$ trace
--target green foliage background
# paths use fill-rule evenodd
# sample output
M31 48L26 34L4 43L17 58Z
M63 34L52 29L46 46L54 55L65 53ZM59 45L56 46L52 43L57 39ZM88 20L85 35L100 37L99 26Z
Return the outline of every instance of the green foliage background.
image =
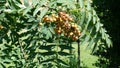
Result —
M71 58L69 57L73 57L72 49L73 48L71 44L77 42L74 42L66 38L61 35L61 36L56 35L54 32L52 24L47 26L44 23L43 26L39 26L39 23L43 21L42 20L43 16L47 14L56 13L59 11L65 11L70 14L72 15L75 20L74 23L78 24L81 29L82 34L80 38L81 42L80 46L86 46L94 52L98 49L98 46L105 48L107 47L107 48L111 46L112 44L109 35L105 32L108 32L103 28L103 24L101 24L99 19L94 9L91 5L92 1L88 0L79 0L78 2L74 0L32 0L32 2L29 2L29 0L22 0L25 2L23 3L22 4L20 0L4 0L0 1L0 25L4 27L0 30L0 64L1 68L40 68L57 67L66 68L71 67L71 68L75 67L76 68L73 63L73 67L72 67ZM67 59L64 61L65 57Z
M120 17L119 9L120 11L120 6L118 6L120 2L120 0L93 0L93 6L95 9L101 21L102 24L103 22L105 29L106 27L106 29L108 33L111 37L111 39L113 43L113 47L107 49L107 52L102 52L102 50L97 52L98 54L99 52L99 56L104 57L110 59L109 68L119 68L120 66L120 57L119 59L120 55L120 51L119 53L120 48L119 46L120 42L119 41L120 37L120 33L119 29L120 25L119 23L120 21L119 17ZM103 66L104 62L103 65L101 62L100 66ZM102 60L99 60L99 64L101 61Z

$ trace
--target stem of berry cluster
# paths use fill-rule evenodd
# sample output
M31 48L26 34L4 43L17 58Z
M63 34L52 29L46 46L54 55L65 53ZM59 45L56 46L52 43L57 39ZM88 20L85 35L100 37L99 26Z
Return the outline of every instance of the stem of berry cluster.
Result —
M77 40L78 46L78 68L80 68L80 40L79 39Z

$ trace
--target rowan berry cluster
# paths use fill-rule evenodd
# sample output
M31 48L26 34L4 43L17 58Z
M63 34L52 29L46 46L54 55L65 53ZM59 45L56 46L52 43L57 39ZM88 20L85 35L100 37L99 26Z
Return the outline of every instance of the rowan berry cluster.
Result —
M78 39L81 34L80 30L79 29L77 24L73 23L71 23L73 20L73 18L68 14L64 12L59 12L58 15L54 14L53 14L50 16L46 15L43 19L44 22L48 23L55 22L56 25L54 31L55 29L56 34L62 34L63 32L64 36L65 36L70 38L75 41L78 40Z

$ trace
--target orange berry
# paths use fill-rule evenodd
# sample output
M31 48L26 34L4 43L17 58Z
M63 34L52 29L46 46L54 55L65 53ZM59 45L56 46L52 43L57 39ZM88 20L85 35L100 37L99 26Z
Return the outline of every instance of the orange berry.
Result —
M58 15L63 15L65 13L63 12L59 12Z
M52 17L56 17L56 15L54 14L52 14Z
M78 36L76 36L74 35L72 39L75 41L78 40Z
M62 16L61 18L65 21L67 21L68 20L66 16Z
M71 27L74 27L74 24L72 22Z
M65 16L69 18L70 17L69 14L65 14Z
M69 35L72 36L73 36L73 32L70 32Z
M69 18L71 17L67 18L71 21L73 21L73 18Z
M0 26L0 30L4 28L1 24Z
M66 33L63 34L67 37L68 37L68 34Z
M71 27L75 29L78 27L77 24L72 24Z
M49 21L52 22L53 22L53 18L49 18Z
M76 23L74 26L74 28L77 28L78 27Z
M57 33L57 34L61 34L62 32L62 30L58 30Z
M81 34L80 30L79 32L78 30L77 35L80 36Z
M46 18L45 21L46 22L51 22L50 18Z
M68 27L71 27L70 23L69 25L68 23Z
M38 25L41 26L44 24L40 22Z
M59 18L59 22L63 22L62 18L60 16Z
M54 23L56 20L57 22L56 18L52 18Z
M57 16L55 16L55 17L57 21L59 17Z
M45 14L44 18L48 18L50 16L46 15Z

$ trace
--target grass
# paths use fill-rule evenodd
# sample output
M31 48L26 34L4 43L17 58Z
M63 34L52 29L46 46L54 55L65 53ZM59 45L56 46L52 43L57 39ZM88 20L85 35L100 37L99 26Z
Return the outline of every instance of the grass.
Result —
M94 66L94 64L98 59L98 57L91 54L91 50L90 49L86 49L86 46L80 46L80 57L82 64L81 62L81 66L87 66L87 68L96 68L98 67ZM76 56L77 54L77 44L75 44L71 45L76 49L74 49Z

